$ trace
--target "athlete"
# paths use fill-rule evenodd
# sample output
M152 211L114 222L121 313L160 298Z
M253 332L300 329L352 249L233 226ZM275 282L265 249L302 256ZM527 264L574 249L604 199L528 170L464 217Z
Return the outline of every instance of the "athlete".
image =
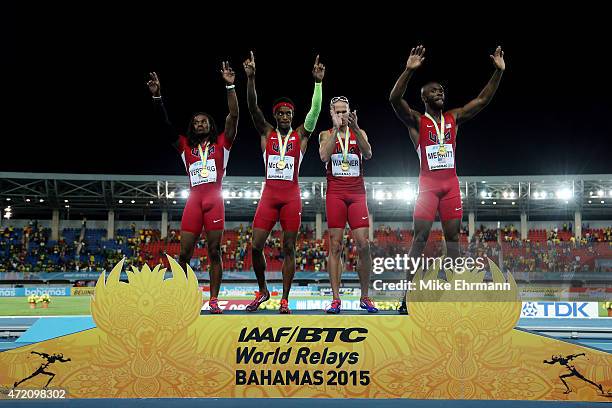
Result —
M243 64L248 79L247 86L247 101L252 120L259 135L265 168L265 185L254 218L252 248L253 267L258 281L259 289L254 300L247 306L246 310L253 312L270 297L265 278L266 263L263 251L265 243L273 228L279 220L283 231L282 238L282 250L284 257L282 266L283 282L283 292L279 312L283 314L289 314L288 297L295 271L295 244L301 221L301 200L298 180L299 168L311 134L314 130L321 109L322 93L322 82L325 72L325 66L319 62L319 55L316 58L312 72L315 83L311 106L303 124L294 129L293 124L295 105L289 98L281 98L273 103L272 111L275 121L275 127L267 121L257 103L257 96L255 84L255 58L252 51L250 57Z
M224 201L222 195L222 180L224 176L231 148L237 133L239 109L235 88L235 74L228 62L222 62L221 73L226 85L229 113L226 118L224 130L219 132L213 119L209 114L201 112L194 114L188 125L186 135L182 135L175 131L168 117L161 95L159 78L155 72L150 73L151 77L147 84L153 96L154 105L168 135L181 156L189 177L190 191L183 213L181 223L181 241L179 263L184 270L192 257L195 245L204 229L208 252L210 280L210 294L209 309L212 314L223 313L218 304L218 297L222 276L222 264L220 252L220 244L224 228Z
M443 86L433 81L421 87L421 98L425 106L425 113L421 114L410 106L403 97L409 81L415 72L422 64L425 58L425 48L420 45L410 51L404 72L400 76L390 94L390 101L396 114L407 128L420 161L419 191L413 216L414 226L414 239L408 256L417 257L422 254L437 213L439 213L447 249L447 256L454 260L459 256L459 232L463 213L455 160L457 126L472 118L490 103L498 87L505 69L504 53L499 45L491 57L495 70L488 83L477 97L461 108L445 110L444 104L445 96ZM399 311L402 315L408 313L404 295ZM415 271L409 271L409 280Z
M366 132L358 126L357 111L350 111L348 98L342 96L332 98L330 104L330 113L334 128L319 133L319 151L321 160L326 164L327 189L326 194L326 208L329 237L329 251L328 268L333 298L330 306L326 309L327 313L338 314L341 310L341 302L339 290L343 266L341 258L343 246L343 236L347 221L350 228L357 247L359 257L358 270L361 288L360 307L371 313L379 312L368 296L369 282L372 265L369 240L369 217L364 180L363 161L372 158L372 149Z

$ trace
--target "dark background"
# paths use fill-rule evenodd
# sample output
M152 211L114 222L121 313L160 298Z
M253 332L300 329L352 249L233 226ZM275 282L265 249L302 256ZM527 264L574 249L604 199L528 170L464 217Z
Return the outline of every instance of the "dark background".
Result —
M406 131L393 112L387 100L390 89L401 72L410 48L422 42L427 47L426 61L411 83L405 97L421 111L419 87L429 80L441 81L447 89L447 107L458 107L477 95L494 71L489 55L499 43L505 51L507 68L495 98L485 110L459 130L457 158L459 175L503 175L612 173L610 161L611 112L608 92L609 58L604 33L606 26L596 11L587 19L570 11L563 17L519 11L514 15L491 13L463 18L450 9L413 12L397 3L375 10L350 8L350 14L328 10L299 9L299 4L279 3L266 9L254 4L226 3L213 10L209 5L178 10L161 9L152 4L130 11L119 7L15 10L2 16L2 51L4 113L1 122L2 151L0 171L130 174L185 174L179 156L161 137L151 110L151 99L145 84L149 71L157 70L171 119L182 131L193 111L207 111L222 125L227 111L226 94L219 71L221 61L228 58L236 72L241 112L238 135L228 166L227 175L263 176L260 146L246 106L246 78L241 64L250 49L256 50L259 103L271 123L271 102L279 96L290 96L297 104L294 127L302 123L309 106L313 85L311 70L317 52L327 69L324 85L324 103L315 134L331 125L326 107L331 96L347 95L358 112L360 126L368 132L375 156L366 165L367 176L417 176L419 162ZM318 156L317 137L313 137L301 169L302 176L322 176L323 167Z

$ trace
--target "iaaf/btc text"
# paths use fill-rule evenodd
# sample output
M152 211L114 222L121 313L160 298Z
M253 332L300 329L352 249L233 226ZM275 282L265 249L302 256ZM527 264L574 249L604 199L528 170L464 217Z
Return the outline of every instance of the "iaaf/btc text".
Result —
M396 257L378 257L373 259L373 267L372 271L376 274L380 274L386 271L410 271L413 275L418 269L427 270L431 268L443 269L450 269L457 273L463 273L469 270L481 270L485 268L485 260L481 257L474 258L468 257L459 257L455 259L449 258L444 259L440 257L435 258L422 256L413 258L409 257L408 254L396 254Z

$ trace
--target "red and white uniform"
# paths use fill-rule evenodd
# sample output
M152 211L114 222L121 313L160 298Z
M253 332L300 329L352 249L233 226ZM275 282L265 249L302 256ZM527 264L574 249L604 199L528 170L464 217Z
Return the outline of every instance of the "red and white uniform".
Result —
M327 188L326 197L326 204L327 222L329 228L345 228L347 221L351 230L359 228L369 227L369 217L365 187L363 176L363 158L353 131L349 129L349 141L347 158L349 163L349 169L345 171L341 168L343 157L342 148L337 136L333 133L330 137L335 137L335 149L326 165ZM341 136L344 143L344 132Z
M276 131L271 131L268 136L266 144L266 149L263 155L265 167L265 184L260 201L257 208L252 228L257 228L270 231L279 220L284 231L298 231L301 223L301 203L300 190L298 182L299 169L303 156L300 146L300 137L295 129L289 136L284 159L285 165L284 169L279 169L277 165L280 160L280 143L279 136Z
M447 111L444 115L445 124L444 139L445 154L438 154L439 144L435 126L431 119L422 114L419 127L419 142L416 149L420 162L419 192L415 207L413 218L431 221L435 221L436 212L439 212L440 220L461 219L463 214L459 184L456 172L456 163L455 159L456 147L456 137L457 127L453 115Z
M181 230L191 232L199 236L203 228L207 231L224 229L224 203L222 195L222 180L224 176L232 144L226 137L224 131L217 136L217 142L209 145L206 167L208 171L207 177L202 177L201 172L203 165L199 152L198 146L190 147L185 136L180 135L178 147L188 175L190 184L190 193L183 214L181 224ZM203 153L206 145L202 145Z

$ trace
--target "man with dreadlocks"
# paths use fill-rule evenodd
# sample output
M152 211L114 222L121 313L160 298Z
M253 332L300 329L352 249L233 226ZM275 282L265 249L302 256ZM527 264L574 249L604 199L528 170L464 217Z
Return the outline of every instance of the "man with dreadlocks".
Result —
M277 126L274 126L267 121L257 103L257 95L255 85L255 59L252 51L249 58L243 64L248 79L247 86L247 101L250 114L259 136L266 174L265 186L254 217L252 249L253 267L258 281L259 289L255 299L245 309L250 312L256 311L261 303L267 301L270 297L265 278L266 261L263 252L264 245L272 229L279 219L283 230L282 241L284 259L282 267L283 283L283 292L279 312L283 314L289 314L288 297L295 272L295 246L298 232L301 222L301 199L298 181L299 168L311 134L314 130L321 109L322 95L322 82L325 72L325 66L319 62L319 56L316 57L312 73L315 82L311 106L303 124L294 129L292 127L295 105L289 98L281 98L274 102L272 112Z
M222 183L231 148L236 136L239 111L234 82L235 74L228 62L222 62L221 74L226 84L229 113L226 118L224 130L219 134L214 121L208 113L199 112L192 116L187 129L186 136L174 131L161 97L158 75L153 71L147 84L153 96L154 105L167 133L172 137L174 146L181 155L190 180L190 192L181 221L181 244L179 262L185 271L193 253L195 245L203 229L206 235L208 254L210 265L210 313L215 314L222 313L217 300L222 278L222 267L220 249L220 244L224 227L224 203L222 195Z

